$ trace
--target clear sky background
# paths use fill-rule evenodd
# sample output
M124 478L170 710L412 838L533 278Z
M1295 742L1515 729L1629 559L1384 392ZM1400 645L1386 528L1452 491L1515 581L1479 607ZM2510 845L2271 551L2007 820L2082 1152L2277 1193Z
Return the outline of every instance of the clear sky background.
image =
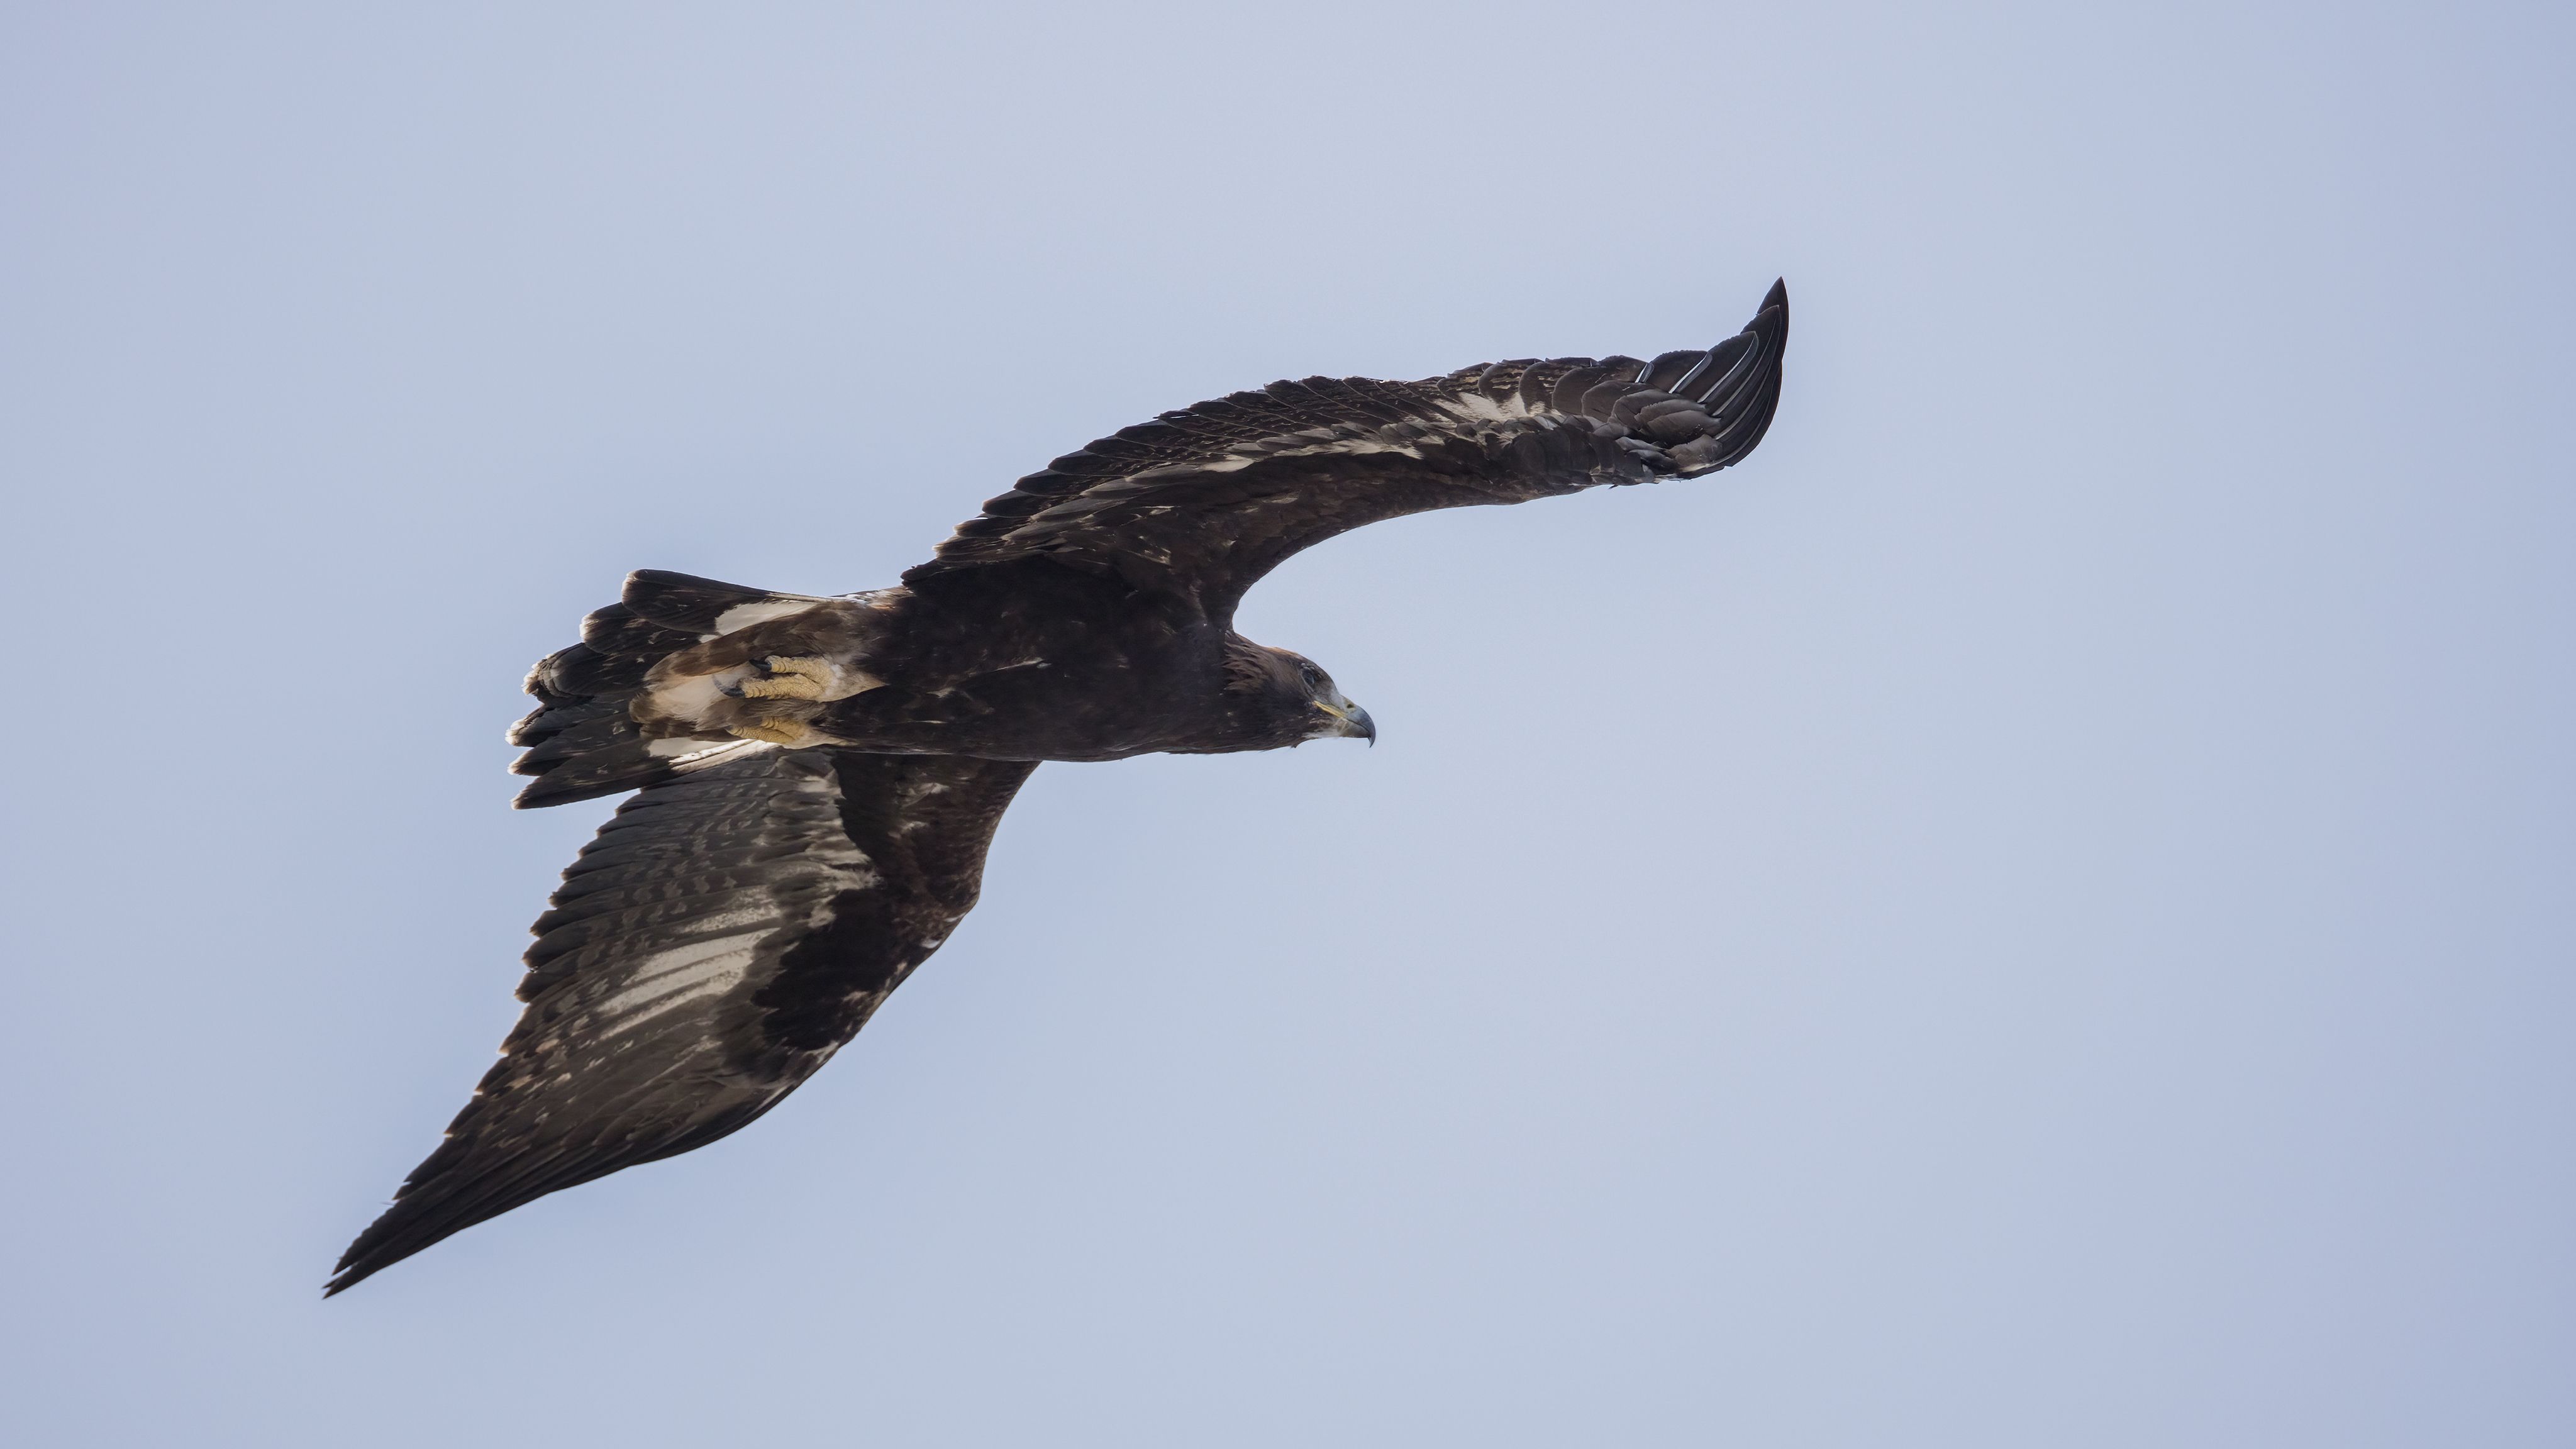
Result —
M0 432L17 756L7 774L0 1404L25 1445L2562 1445L2576 1440L2576 508L2568 436L2576 366L2576 38L2565 6L669 6L15 5L0 13ZM832 1067L748 1133L480 1226L326 1305L325 1271L460 1105L510 1020L525 923L609 802L514 815L503 742L522 672L641 565L820 593L883 585L1019 473L1153 412L1283 375L1421 376L1502 357L1700 347L1736 329L1780 273L1796 316L1779 420L1748 464L1707 480L1382 525L1302 556L1251 597L1245 632L1313 654L1381 721L1381 746L1042 768L1000 831L980 912Z

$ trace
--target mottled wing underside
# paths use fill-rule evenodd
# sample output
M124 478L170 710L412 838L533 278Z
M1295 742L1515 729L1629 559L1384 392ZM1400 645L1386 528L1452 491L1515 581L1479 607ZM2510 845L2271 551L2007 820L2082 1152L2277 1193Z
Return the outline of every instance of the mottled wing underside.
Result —
M523 1017L440 1147L409 1176L389 1209L350 1246L328 1288L335 1293L451 1234L551 1192L704 1145L749 1123L814 1073L946 938L975 901L993 828L1033 764L760 747L757 752L644 790L620 809L568 871L527 955Z
M1444 507L1514 503L1596 486L1696 476L1740 461L1760 441L1777 405L1787 324L1786 287L1777 283L1744 331L1706 350L1670 352L1649 361L1626 357L1506 361L1417 382L1313 378L1230 395L1132 427L1059 459L989 503L905 579L916 586L973 567L1038 556L1119 577L1134 586L1189 594L1221 614L1267 571L1303 547L1371 522Z

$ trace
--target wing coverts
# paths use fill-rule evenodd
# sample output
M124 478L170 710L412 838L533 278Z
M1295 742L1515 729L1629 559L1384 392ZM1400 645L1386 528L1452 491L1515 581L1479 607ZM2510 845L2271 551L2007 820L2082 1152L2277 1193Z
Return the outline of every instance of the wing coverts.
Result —
M1785 285L1776 283L1744 331L1708 349L1665 353L1650 362L1626 357L1504 361L1413 383L1314 377L1229 395L1124 430L1060 458L991 501L904 580L917 586L961 570L1035 556L1118 577L1134 586L1197 596L1215 615L1290 554L1354 527L1435 508L1520 502L1597 486L1696 476L1739 462L1762 439L1777 406L1788 319Z

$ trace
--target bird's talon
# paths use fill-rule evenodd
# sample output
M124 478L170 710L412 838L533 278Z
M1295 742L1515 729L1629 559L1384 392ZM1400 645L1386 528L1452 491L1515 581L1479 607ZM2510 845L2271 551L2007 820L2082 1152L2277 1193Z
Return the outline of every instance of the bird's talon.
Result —
M745 678L738 686L738 697L816 700L823 698L833 685L836 672L830 660L820 658L772 656L755 662L768 673L763 678Z

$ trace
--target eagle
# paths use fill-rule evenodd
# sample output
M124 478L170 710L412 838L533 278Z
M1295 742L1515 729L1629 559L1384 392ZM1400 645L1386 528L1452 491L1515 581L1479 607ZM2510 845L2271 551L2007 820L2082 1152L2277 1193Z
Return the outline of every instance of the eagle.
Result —
M328 1297L449 1236L547 1194L711 1143L752 1123L823 1066L955 931L977 900L987 846L1015 794L1040 762L1276 749L1324 738L1376 739L1375 722L1312 660L1238 635L1230 623L1246 590L1296 552L1364 524L1431 510L1505 503L1711 473L1746 458L1775 415L1788 320L1785 285L1775 282L1747 327L1713 346L1654 357L1513 359L1413 382L1314 377L1235 393L1119 431L1018 480L893 586L834 597L776 593L667 571L640 571L525 683L538 706L510 731L527 808L633 792L566 870L525 956L521 1018L444 1138L337 1263Z

